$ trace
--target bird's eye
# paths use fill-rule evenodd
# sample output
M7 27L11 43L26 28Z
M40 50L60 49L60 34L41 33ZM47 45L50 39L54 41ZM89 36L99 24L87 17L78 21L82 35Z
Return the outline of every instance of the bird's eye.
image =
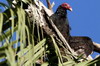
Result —
M67 7L67 5L63 5L66 7Z

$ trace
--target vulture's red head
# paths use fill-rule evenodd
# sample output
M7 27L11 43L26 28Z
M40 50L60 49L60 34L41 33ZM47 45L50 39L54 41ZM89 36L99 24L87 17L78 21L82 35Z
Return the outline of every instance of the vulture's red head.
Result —
M63 3L61 6L67 10L73 11L72 10L71 6L67 3Z

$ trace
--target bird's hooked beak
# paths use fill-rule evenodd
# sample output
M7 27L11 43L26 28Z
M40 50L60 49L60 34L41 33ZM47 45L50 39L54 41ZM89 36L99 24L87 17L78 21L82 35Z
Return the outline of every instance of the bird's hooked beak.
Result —
M71 8L68 9L71 11L73 11L73 9Z

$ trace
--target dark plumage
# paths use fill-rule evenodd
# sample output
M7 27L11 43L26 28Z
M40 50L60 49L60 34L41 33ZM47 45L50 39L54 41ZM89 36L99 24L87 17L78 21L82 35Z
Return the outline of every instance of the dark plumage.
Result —
M70 29L68 21L67 14L66 10L68 10L72 11L72 9L69 4L65 3L64 3L58 7L56 12L50 17L59 30L65 38L67 40L68 40L70 35L69 31Z
M65 3L64 3L58 7L56 12L50 17L56 26L65 38L69 44L70 46L78 55L83 54L83 56L84 58L91 54L93 50L93 44L92 40L88 37L83 37L85 36L81 37L83 36L78 37L80 36L71 36L70 33L70 27L68 21L67 15L67 11L65 10L69 10L72 11L72 9L69 4ZM62 50L61 51L62 53Z
M89 55L93 52L93 48L94 49L92 40L88 37L86 36L72 36L70 39L69 44L72 49L74 49L74 50L78 55L82 55L82 53L84 58L88 57L88 55Z

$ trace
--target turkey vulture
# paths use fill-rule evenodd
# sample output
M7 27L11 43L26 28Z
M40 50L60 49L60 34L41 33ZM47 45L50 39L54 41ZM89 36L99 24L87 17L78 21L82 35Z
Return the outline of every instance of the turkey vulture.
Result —
M65 38L68 42L68 40L70 35L70 31L69 33L70 30L70 27L68 22L67 13L66 11L68 10L72 11L72 9L69 4L65 3L61 4L57 9L56 12L52 15L50 17L58 29Z
M79 55L84 55L81 57L87 58L85 57L89 57L87 56L90 55L93 51L94 50L93 43L91 39L92 38L90 38L86 36L71 36L70 39L69 44L72 49L74 49L75 52Z
M66 40L69 44L72 49L79 55L79 54L83 54L83 57L88 57L88 55L90 55L92 53L93 49L93 44L92 40L88 37L82 36L78 37L80 36L71 36L70 33L70 28L67 16L67 10L73 11L72 10L72 9L70 5L66 3L61 4L57 9L56 12L52 15L50 17L58 29L62 34L65 38Z

